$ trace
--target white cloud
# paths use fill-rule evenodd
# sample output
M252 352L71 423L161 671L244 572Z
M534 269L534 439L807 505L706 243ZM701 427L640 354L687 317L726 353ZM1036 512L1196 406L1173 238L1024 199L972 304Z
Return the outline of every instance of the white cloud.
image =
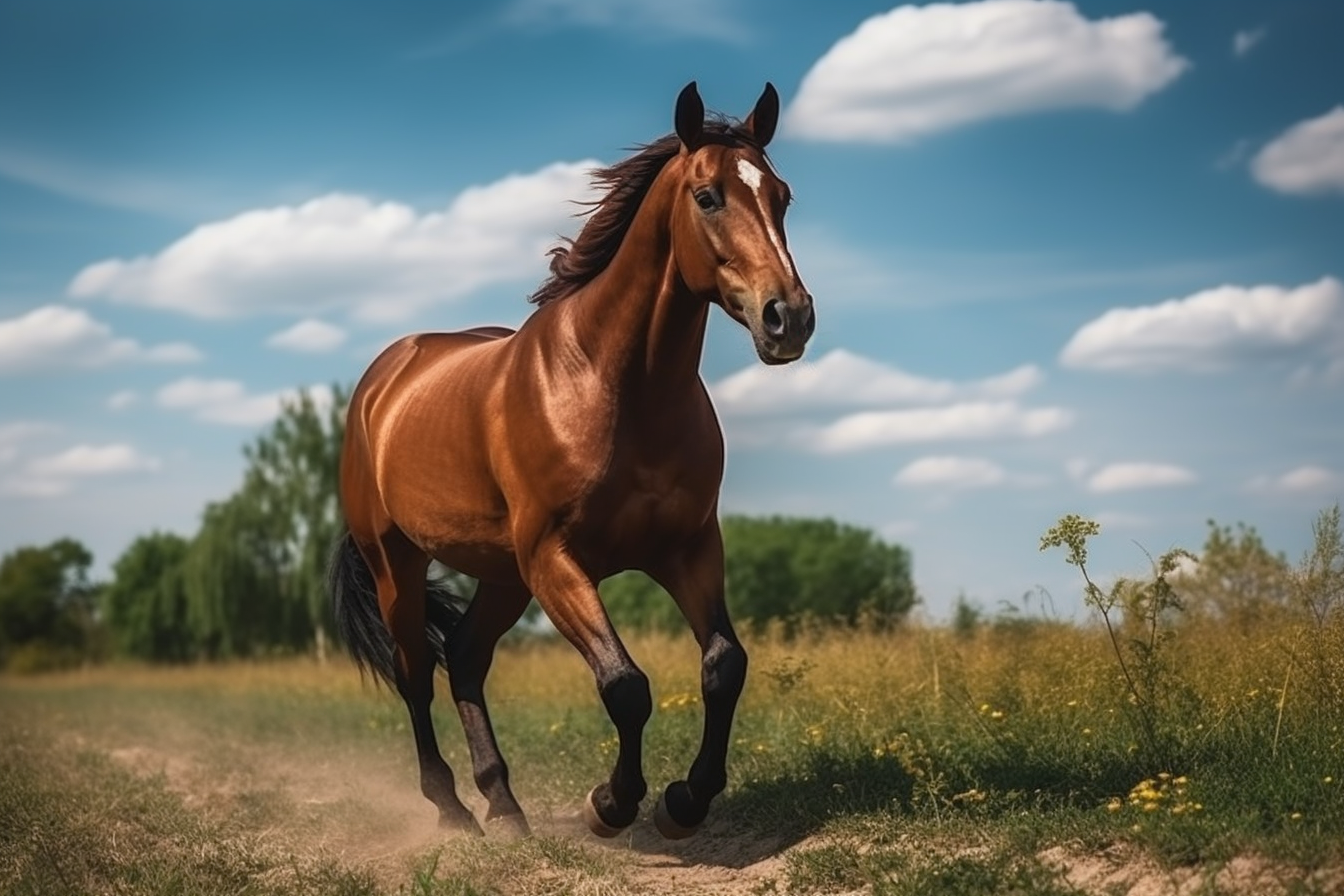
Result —
M117 411L126 409L138 403L140 399L139 394L133 390L121 390L111 395L107 400L107 407L111 410Z
M963 402L944 407L862 412L846 416L826 426L801 432L799 438L806 446L821 453L843 453L902 444L1018 437L1023 438L1039 437L1068 427L1072 423L1073 413L1061 408L1023 408L1013 401Z
M1049 0L986 0L972 3L898 7L865 20L856 31L837 42L810 68L784 118L787 134L821 140L899 143L977 121L1054 109L1094 107L1124 112L1173 81L1189 66L1163 39L1163 22L1145 12L1092 21L1083 17L1072 3Z
M715 383L711 391L720 410L727 413L762 414L834 407L935 404L962 398L1010 398L1031 390L1043 380L1042 372L1033 365L1024 365L997 376L966 383L920 377L842 349L834 349L813 362L805 361L782 367L749 366Z
M1088 490L1100 493L1178 486L1193 483L1197 477L1190 470L1176 465L1144 462L1128 462L1107 465L1090 476L1087 481Z
M268 346L304 353L319 353L331 351L340 346L347 337L346 331L335 325L314 318L305 318L286 329L272 335L267 341Z
M117 443L99 446L79 445L55 455L35 459L29 463L28 470L36 476L44 478L69 478L139 471L151 471L159 468L160 462L155 458L142 455L133 447L124 443Z
M399 320L426 306L458 299L490 284L541 279L545 272L545 251L555 242L557 233L574 230L575 201L594 198L587 176L597 161L556 163L529 174L517 174L461 192L443 211L423 214L398 202L375 203L360 195L330 194L302 204L249 211L225 220L202 225L153 256L102 261L82 269L69 286L70 295L162 308L209 319L262 314L308 314L335 309L351 309L359 319Z
M1263 41L1267 34L1267 30L1263 27L1240 30L1236 32L1233 38L1233 54L1240 58L1249 54L1251 50Z
M19 455L19 447L21 443L41 434L51 431L55 428L47 424L25 421L16 421L0 425L0 464L8 464L14 461Z
M156 394L156 401L161 407L191 412L198 420L229 425L256 427L270 422L278 416L284 403L295 400L298 392L295 388L260 394L249 394L241 382L234 380L187 377L164 386ZM329 388L324 385L309 387L308 392L319 406L328 406L333 397Z
M54 369L98 367L120 361L178 363L199 361L203 356L195 347L184 343L168 343L146 348L133 339L116 337L109 326L95 320L83 310L48 304L18 317L0 321L0 374Z
M1245 287L1227 285L1150 306L1112 309L1078 330L1061 352L1061 363L1070 367L1122 370L1186 369L1203 371L1219 369L1237 360L1264 353L1285 353L1318 344L1330 346L1344 335L1344 285L1331 276L1292 289L1273 285Z
M1344 485L1344 478L1330 469L1315 465L1304 465L1278 476L1260 476L1253 479L1250 484L1252 490L1284 494L1314 495L1325 497L1330 491Z
M33 459L25 466L23 475L11 476L0 482L0 493L16 497L45 498L61 496L69 492L75 481L82 478L158 470L161 465L159 459L141 454L136 448L124 443L102 445L77 445L57 454Z
M729 5L719 0L680 0L675 4L660 0L515 0L505 12L504 21L510 25L553 25L564 24L593 28L617 28L655 39L671 36L697 37L736 43L744 42L749 34L727 11Z
M999 465L986 459L951 456L928 456L916 460L903 467L892 479L896 485L908 487L949 487L959 489L983 488L1001 484L1007 479L1004 469Z
M1260 184L1282 193L1308 195L1335 192L1344 193L1344 106L1338 106L1319 117L1297 123L1262 148L1252 161L1251 170L1254 177Z

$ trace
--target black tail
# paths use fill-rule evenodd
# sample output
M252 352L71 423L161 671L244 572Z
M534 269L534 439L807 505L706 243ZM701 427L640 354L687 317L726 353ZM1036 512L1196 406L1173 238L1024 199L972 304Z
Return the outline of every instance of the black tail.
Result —
M396 687L392 637L381 618L373 575L348 531L339 540L333 553L329 571L329 583L337 629L347 649L363 673L369 671L392 687ZM426 636L440 665L446 666L444 644L465 612L466 600L432 579L426 588Z

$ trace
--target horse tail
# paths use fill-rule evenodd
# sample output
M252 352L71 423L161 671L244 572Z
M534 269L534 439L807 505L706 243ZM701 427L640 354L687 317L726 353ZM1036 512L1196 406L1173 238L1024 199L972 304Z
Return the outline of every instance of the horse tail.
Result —
M329 570L329 582L337 631L362 674L370 673L395 689L394 641L381 616L373 574L350 533L341 535L333 554ZM426 636L439 664L447 669L445 646L465 610L466 601L440 582L431 579L426 586Z

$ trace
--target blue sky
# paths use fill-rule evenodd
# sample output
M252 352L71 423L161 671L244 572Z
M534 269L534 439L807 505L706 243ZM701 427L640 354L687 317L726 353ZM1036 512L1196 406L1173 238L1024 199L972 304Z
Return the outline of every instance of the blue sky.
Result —
M0 4L0 503L0 552L70 534L93 547L102 572L139 533L194 530L205 502L230 494L242 474L242 451L293 388L354 381L380 347L404 332L522 321L555 235L576 229L569 200L585 197L585 170L669 131L676 92L694 78L710 108L745 115L768 79L780 88L786 113L771 155L798 198L785 223L796 263L816 298L819 326L804 363L771 370L756 364L746 332L716 312L702 363L727 431L730 458L722 503L727 511L826 515L872 527L913 550L917 582L933 615L943 615L959 592L990 608L1044 585L1061 615L1077 614L1077 586L1059 557L1037 555L1037 536L1064 512L1083 512L1104 522L1094 561L1100 575L1143 572L1146 551L1202 544L1208 519L1249 522L1293 558L1307 546L1313 515L1344 495L1344 8L1335 3L1256 0L1067 3L1006 0L940 6L704 0L521 0L508 4L280 2L5 2Z

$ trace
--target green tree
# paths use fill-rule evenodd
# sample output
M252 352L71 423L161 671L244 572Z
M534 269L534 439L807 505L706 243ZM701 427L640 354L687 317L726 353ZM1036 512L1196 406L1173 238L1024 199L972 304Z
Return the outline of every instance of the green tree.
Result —
M103 618L118 652L145 660L179 662L190 658L196 653L196 640L189 624L185 580L185 562L190 546L189 541L175 534L156 532L136 539L113 565L114 579L104 590L102 596Z
M1292 568L1284 555L1272 553L1265 545L1255 528L1238 523L1236 527L1220 526L1209 519L1209 532L1195 568L1174 578L1174 586L1188 614L1195 618L1209 618L1224 621L1247 633L1273 615L1289 610L1293 595Z
M79 542L66 538L42 547L21 547L0 559L0 663L14 667L19 656L28 656L23 664L33 668L74 663L94 642L94 610L96 591L87 578L93 555Z
M270 649L296 650L314 647L323 655L332 621L324 581L329 554L340 530L337 481L348 391L334 386L330 403L302 390L296 400L285 405L276 421L243 451L248 462L241 488L227 500L209 505L184 565L188 620L201 651L209 657L247 655Z
M863 614L889 621L903 618L916 602L907 550L885 543L870 530L825 519L731 516L723 520L727 603L734 618L757 623L810 616L827 621L855 622ZM610 615L617 623L649 628L673 628L684 624L677 608L652 581L640 574L626 573L603 582L601 591Z

